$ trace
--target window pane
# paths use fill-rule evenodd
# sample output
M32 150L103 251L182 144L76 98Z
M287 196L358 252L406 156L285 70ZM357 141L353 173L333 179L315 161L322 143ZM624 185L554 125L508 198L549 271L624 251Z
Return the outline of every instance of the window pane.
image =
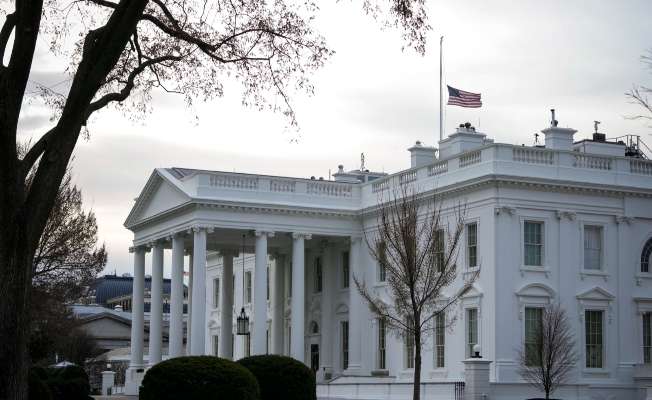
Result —
M474 345L478 343L478 332L477 309L467 309L467 355L465 356L469 357L473 355L473 349Z
M320 293L322 290L322 278L323 280L322 272L322 268L321 257L316 257L315 260L314 270L315 276L314 289L316 293Z
M594 226L584 226L584 269L597 270L601 269L602 243L602 227Z
M603 311L593 310L586 310L585 316L586 368L603 368Z
M435 368L443 368L445 365L445 314L439 314L435 319Z
M541 325L543 313L543 308L525 308L525 352L525 356L527 365L540 365L540 355L538 351L538 346L540 338Z
M652 312L647 312L643 314L643 358L645 364L652 364Z
M467 230L467 261L468 267L475 267L478 265L477 260L477 223L471 223L466 226Z
M650 238L646 243L644 247L643 248L641 255L641 272L647 273L650 272L650 267L649 269L651 254L652 256L652 238Z
M218 309L219 305L219 296L220 284L220 280L219 278L215 278L214 280L213 278L213 307Z
M348 367L349 339L349 332L348 321L341 321L342 341L342 369L347 369Z
M386 282L386 245L382 242L378 242L377 247L377 251L379 259L378 260L378 282Z
M349 252L344 252L342 255L342 287L344 288L348 288L349 286L349 262L350 264L349 256Z
M445 259L444 254L444 231L441 229L436 231L434 239L435 250L434 259L436 270L442 273L445 267L444 262Z
M543 223L540 222L524 221L524 264L530 266L542 266L543 244Z
M252 299L252 289L251 284L252 286L251 276L251 272L249 271L245 273L245 287L246 299L246 303L251 303Z
M378 320L378 369L385 369L386 365L386 321L382 318Z

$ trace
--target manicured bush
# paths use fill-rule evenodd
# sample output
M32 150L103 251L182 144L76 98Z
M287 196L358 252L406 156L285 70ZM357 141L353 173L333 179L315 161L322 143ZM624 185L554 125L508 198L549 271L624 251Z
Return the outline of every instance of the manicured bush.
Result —
M42 368L30 368L28 378L28 382L29 400L52 400L52 395L48 386L46 382L47 376L46 371Z
M316 400L316 382L315 375L312 370L302 363L292 358L278 355L262 355L243 358L237 362L251 371L258 381L261 393L261 400L275 400L279 399L288 400Z
M170 359L157 364L147 371L140 388L140 400L260 400L259 387L256 379L251 372L242 366L232 361L212 356L190 356Z
M86 400L90 399L90 386L88 376L82 367L76 366L69 366L60 368L48 368L47 373L48 377L46 382L52 394L52 400Z

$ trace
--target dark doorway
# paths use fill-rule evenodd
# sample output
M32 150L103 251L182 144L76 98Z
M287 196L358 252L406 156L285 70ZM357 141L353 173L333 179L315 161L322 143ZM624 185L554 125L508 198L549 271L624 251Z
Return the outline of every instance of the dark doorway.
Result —
M319 368L319 345L317 344L311 344L310 350L311 356L311 369L315 372L317 372Z

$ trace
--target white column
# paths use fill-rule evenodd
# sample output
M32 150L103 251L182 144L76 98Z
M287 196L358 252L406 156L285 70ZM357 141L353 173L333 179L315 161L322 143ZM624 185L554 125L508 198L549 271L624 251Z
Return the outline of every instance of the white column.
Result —
M233 359L232 349L233 323L233 260L235 255L238 255L233 251L222 251L223 265L221 283L220 314L221 318L219 342L219 356L223 358Z
M267 250L267 239L274 236L274 232L260 231L255 232L256 239L255 244L255 260L254 283L254 300L253 316L254 320L253 343L252 355L256 355L265 354L267 337L266 333L267 329L267 300L266 296L267 274L268 257Z
M271 289L272 301L272 348L272 353L281 355L283 354L284 338L283 334L284 316L284 273L286 256L282 254L276 255L273 270L273 285Z
M194 235L193 260L192 272L193 276L192 309L191 334L191 342L190 355L204 355L205 351L206 288L206 252L207 232L205 228L193 228Z
M145 250L142 246L133 248L134 256L133 288L132 295L132 306L131 311L132 315L131 332L131 357L129 367L125 374L125 394L132 395L138 395L139 389L144 373L143 349L144 345L144 286L145 264Z
M192 334L191 336L192 315L192 298L193 276L193 264L194 266L193 257L193 253L190 249L188 260L188 278L189 276L188 285L188 308L187 312L186 333L186 355L190 355L191 343Z
M350 253L349 308L349 362L347 374L359 374L361 367L361 358L363 313L364 301L360 295L355 285L354 276L359 280L364 280L361 265L361 253L362 237L351 237Z
M170 323L169 336L169 358L183 356L183 305L184 287L183 283L184 241L184 237L178 234L172 238L172 262L171 285Z
M304 239L311 239L311 235L300 233L293 233L292 266L292 288L291 311L291 356L301 362L305 362L305 350L304 346L305 328L305 265L305 246Z
M162 289L163 283L163 244L157 241L152 248L152 269L151 288L150 292L151 296L149 339L149 365L152 366L161 361L162 357L162 323L163 301L163 293Z
M334 324L332 316L332 300L335 292L334 259L334 250L332 246L325 242L322 254L322 279L321 308L320 335L321 333L320 354L320 369L318 376L322 379L326 379L331 375L332 369L332 344L337 334L338 325Z
M144 286L145 264L145 249L137 246L134 250L134 263L133 284L132 305L131 344L131 352L130 369L141 369L144 365L143 358L144 336Z

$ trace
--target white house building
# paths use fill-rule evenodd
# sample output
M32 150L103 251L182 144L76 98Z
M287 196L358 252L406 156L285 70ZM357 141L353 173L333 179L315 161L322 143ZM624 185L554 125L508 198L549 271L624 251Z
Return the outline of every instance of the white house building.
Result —
M387 330L370 312L355 288L353 277L360 279L388 301L383 273L367 249L364 236L374 234L378 203L402 185L413 185L426 195L442 195L444 215L452 216L456 204L466 204L466 224L458 261L458 280L479 269L479 280L451 312L458 318L453 328L446 329L435 319L423 353L424 399L447 399L454 382L465 380L463 361L479 343L483 357L491 361L490 374L493 399L522 399L533 393L517 374L519 347L528 340L540 308L551 302L560 302L569 314L579 356L568 384L558 394L565 399L636 399L643 395L640 388L652 385L652 273L649 262L652 251L652 161L645 160L633 143L609 142L599 133L590 140L574 141L575 130L556 126L544 129L545 146L519 146L495 143L467 124L439 143L439 150L417 144L410 148L411 168L389 175L361 170L345 172L341 165L333 181L176 168L154 169L124 225L134 233L134 276L131 365L127 375L128 391L135 392L147 366L143 362L142 296L146 254L151 248L152 270L149 360L153 364L165 357L161 352L160 286L164 268L171 266L172 281L169 358L184 354L182 322L184 255L188 255L190 282L190 315L187 354L212 354L236 359L249 354L288 354L317 370L319 398L356 399L403 398L413 377L412 345ZM235 321L243 307L251 322L251 336L235 336ZM164 249L171 249L171 260L164 260Z

